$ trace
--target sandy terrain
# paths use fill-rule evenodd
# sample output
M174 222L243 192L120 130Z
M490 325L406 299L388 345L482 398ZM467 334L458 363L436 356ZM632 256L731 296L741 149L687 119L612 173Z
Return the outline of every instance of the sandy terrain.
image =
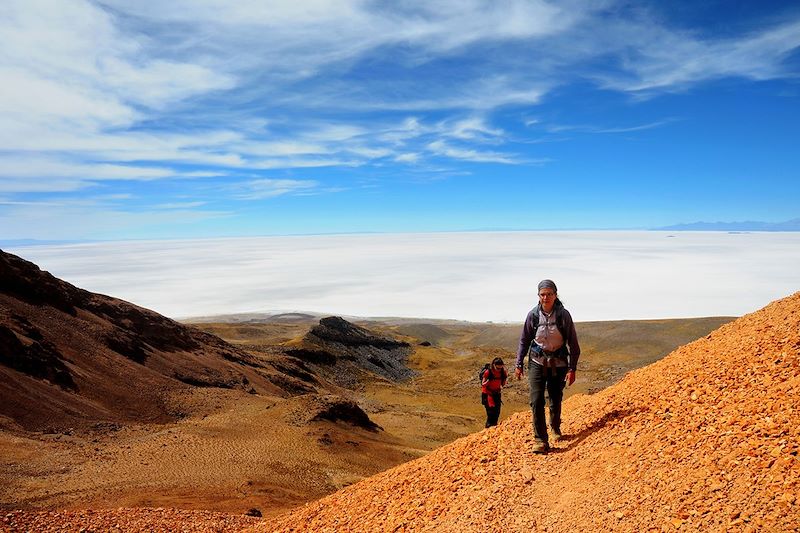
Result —
M332 423L292 424L299 403L214 391L213 400L218 411L205 417L187 419L174 425L121 427L118 431L101 431L93 435L18 435L0 432L0 448L5 481L0 491L0 500L5 508L103 508L123 506L173 507L241 512L258 507L266 516L328 493L378 471L375 465L395 464L421 455L390 444L385 435L350 426L342 427Z

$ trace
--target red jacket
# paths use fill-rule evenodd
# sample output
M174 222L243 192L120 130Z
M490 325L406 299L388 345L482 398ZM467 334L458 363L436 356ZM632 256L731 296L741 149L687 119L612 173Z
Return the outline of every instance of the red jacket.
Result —
M505 385L507 380L507 373L505 369L495 370L489 368L482 373L482 393L491 395L493 393L499 393Z

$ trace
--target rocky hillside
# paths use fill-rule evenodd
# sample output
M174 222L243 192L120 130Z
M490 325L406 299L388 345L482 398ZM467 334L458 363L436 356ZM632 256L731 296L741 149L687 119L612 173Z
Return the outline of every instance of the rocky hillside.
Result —
M275 520L258 525L257 531L587 531L799 531L800 522L800 292L724 326L706 337L678 349L661 361L627 375L620 383L595 395L571 397L565 404L564 440L548 456L531 455L530 413L518 413L499 426L465 437L422 458L369 478Z
M372 380L376 375L388 380L399 381L412 377L416 374L405 364L412 351L408 343L380 335L336 316L321 319L304 337L299 345L285 353L307 363L321 375L346 388L356 388L363 379Z
M307 389L293 374L312 378L303 373L302 362L284 357L280 363L252 355L213 336L127 302L83 290L58 279L19 257L0 251L0 427L34 430L58 430L86 427L109 422L164 422L180 418L188 408L180 396L196 388L214 387L281 396L291 395L296 388Z

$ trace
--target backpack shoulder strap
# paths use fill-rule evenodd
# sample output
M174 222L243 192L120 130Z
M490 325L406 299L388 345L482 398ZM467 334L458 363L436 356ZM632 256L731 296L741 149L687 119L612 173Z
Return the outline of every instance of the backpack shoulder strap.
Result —
M568 339L568 334L565 322L565 310L562 305L556 312L556 326L558 330L561 334L564 341L564 347L566 348L567 343Z
M560 307L556 313L555 322L558 329L564 337L565 334L564 313L564 308Z
M532 322L534 330L535 335L535 331L539 324L540 307L538 303L533 309L532 317L533 321Z

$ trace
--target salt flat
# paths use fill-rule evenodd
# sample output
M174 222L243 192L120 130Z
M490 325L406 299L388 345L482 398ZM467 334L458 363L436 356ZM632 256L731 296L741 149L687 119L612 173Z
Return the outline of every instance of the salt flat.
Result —
M745 233L626 231L492 232L287 236L168 241L130 241L22 247L7 249L61 278L90 291L113 295L172 317L188 317L252 312L303 311L370 317L390 316L458 319L474 321L521 322L536 299L536 281L546 277L557 281L560 295L577 321L741 315L800 289L800 233Z

